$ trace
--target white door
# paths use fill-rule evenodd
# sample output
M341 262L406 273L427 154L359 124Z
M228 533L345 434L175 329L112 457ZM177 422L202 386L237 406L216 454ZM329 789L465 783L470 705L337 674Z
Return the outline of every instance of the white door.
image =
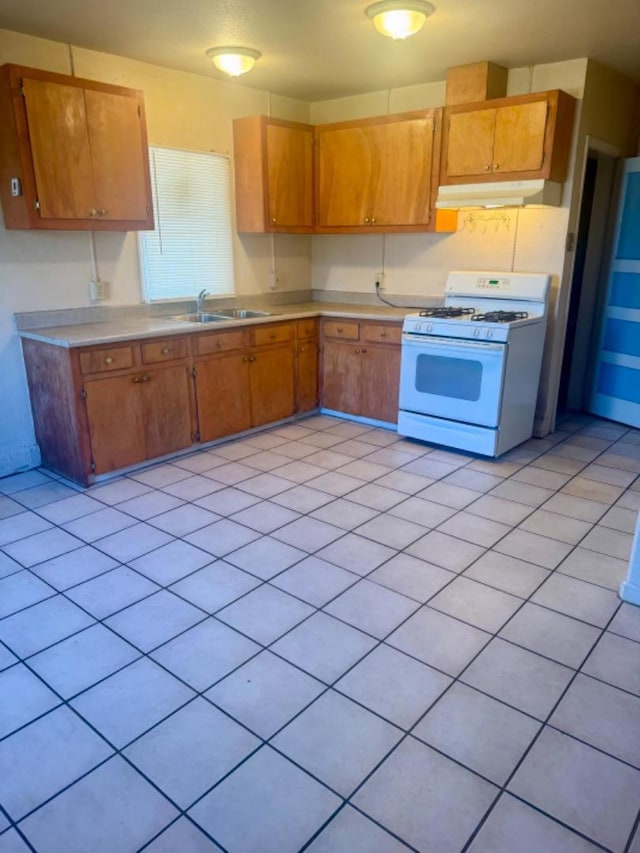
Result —
M603 309L602 323L595 361L594 379L589 408L592 413L635 427L640 427L640 157L625 160L607 288L607 293Z

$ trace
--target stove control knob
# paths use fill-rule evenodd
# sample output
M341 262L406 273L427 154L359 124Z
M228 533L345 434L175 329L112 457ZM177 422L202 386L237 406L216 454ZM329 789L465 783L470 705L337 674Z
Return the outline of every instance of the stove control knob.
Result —
M480 330L476 328L473 332L474 337L479 337L480 335Z
M425 327L425 331L430 332L428 333L432 332L433 328L433 324L432 323L428 323Z
M491 338L493 335L493 331L490 329L489 328L486 332L486 336L487 338Z
M418 322L415 322L413 326L413 330L414 332L418 332L421 331L422 327L422 324Z

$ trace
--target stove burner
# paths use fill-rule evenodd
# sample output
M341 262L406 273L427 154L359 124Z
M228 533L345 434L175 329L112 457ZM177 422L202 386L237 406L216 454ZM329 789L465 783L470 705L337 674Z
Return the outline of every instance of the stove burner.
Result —
M419 317L448 318L456 318L465 315L473 315L476 309L472 308L466 308L451 306L440 307L430 308L420 311Z
M471 318L472 321L504 323L507 322L511 322L522 319L527 319L529 315L527 312L504 311L494 311L481 314L474 314Z

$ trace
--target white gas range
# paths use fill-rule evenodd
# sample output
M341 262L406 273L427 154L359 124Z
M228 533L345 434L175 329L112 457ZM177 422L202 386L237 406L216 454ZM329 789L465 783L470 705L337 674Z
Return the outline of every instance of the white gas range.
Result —
M544 343L550 276L543 274L462 271L450 273L446 281L444 307L406 316L403 326L398 432L406 436L490 456L498 456L531 436L532 432Z

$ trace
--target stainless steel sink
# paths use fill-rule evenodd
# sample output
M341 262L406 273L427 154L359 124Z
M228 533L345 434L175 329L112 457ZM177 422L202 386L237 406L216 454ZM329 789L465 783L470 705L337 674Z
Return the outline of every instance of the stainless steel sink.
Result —
M271 316L271 312L246 309L222 309L216 312L216 316L228 319L243 319L258 318L267 316Z
M186 322L207 324L205 323L219 322L227 318L217 314L201 312L197 312L195 313L186 314L168 318L171 319Z

